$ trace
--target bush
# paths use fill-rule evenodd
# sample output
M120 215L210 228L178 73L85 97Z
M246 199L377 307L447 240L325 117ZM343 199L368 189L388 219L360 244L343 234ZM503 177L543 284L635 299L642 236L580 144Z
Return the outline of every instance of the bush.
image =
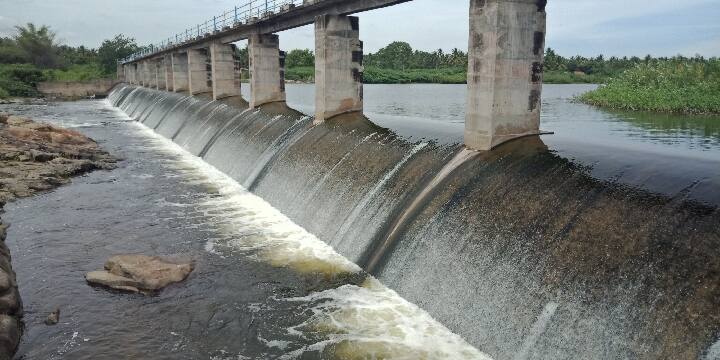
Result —
M0 88L0 99L4 99L9 97L10 96L7 90Z
M693 114L720 114L720 60L714 59L709 61L677 60L671 60L639 65L616 78L610 80L606 86L580 96L580 100L586 103L598 106L627 110L636 110Z
M39 94L36 88L38 83L45 80L43 72L33 65L27 64L14 64L12 65L0 65L0 88L3 88L10 96L25 97L29 97L38 96Z

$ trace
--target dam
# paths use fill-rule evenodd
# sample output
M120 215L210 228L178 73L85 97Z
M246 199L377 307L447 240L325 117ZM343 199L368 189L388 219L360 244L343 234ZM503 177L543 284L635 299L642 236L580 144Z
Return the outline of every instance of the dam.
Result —
M633 141L587 141L608 131L578 132L577 137L540 135L546 1L469 1L469 66L462 129L445 130L449 135L441 140L438 125L416 137L403 134L397 121L382 126L365 117L361 25L353 13L395 5L404 1L339 1L325 0L252 5L236 9L120 62L118 72L129 84L115 89L109 100L131 117L234 179L341 254L491 357L500 359L553 358L708 358L719 333L717 294L720 267L715 259L720 236L720 173L717 152L687 155L649 152ZM288 105L279 31L314 23L315 33L315 84L301 92L314 94L299 112ZM250 90L242 87L232 42L248 39Z
M110 100L137 120L223 171L409 300L414 302L479 348L497 358L511 358L527 346L528 358L700 357L717 337L716 308L713 245L718 239L718 159L686 161L681 157L643 164L631 155L612 162L613 155L579 161L558 154L558 149L570 146L575 158L612 151L605 147L559 145L550 147L537 137L517 140L488 153L464 153L459 143L408 140L359 116L313 126L311 118L288 109L241 110L222 104L155 90L126 86L115 90ZM701 319L689 316L695 312L705 314ZM581 163L595 163L589 169ZM667 165L679 171L667 172ZM692 287L677 287L680 282Z
M720 118L606 110L576 102L576 97L598 85L543 85L546 0L470 0L469 4L468 85L370 85L363 82L362 22L354 14L411 2L407 0L280 0L248 2L117 62L120 80L106 99L29 105L0 105L0 109L82 132L120 159L117 170L90 173L53 192L7 205L3 220L14 224L7 233L25 308L26 330L16 357L23 359L93 358L216 359L720 359ZM84 284L83 273L102 267L102 260L122 252L191 257L197 267L187 280L150 296L111 292ZM315 43L314 84L286 84L282 31L312 24ZM243 78L238 49L233 42L247 39L250 79ZM50 306L63 309L60 326L42 325Z

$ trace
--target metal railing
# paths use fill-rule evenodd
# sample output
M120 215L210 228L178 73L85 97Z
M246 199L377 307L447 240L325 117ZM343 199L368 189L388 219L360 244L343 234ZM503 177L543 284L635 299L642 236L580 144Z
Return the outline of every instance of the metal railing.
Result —
M118 61L121 63L126 63L158 53L178 46L185 43L202 39L223 31L226 31L238 26L254 23L256 21L270 17L290 10L297 6L303 5L304 0L248 0L244 5L237 6L229 10L202 23L187 29L168 38L158 43L149 45L144 49L125 58Z

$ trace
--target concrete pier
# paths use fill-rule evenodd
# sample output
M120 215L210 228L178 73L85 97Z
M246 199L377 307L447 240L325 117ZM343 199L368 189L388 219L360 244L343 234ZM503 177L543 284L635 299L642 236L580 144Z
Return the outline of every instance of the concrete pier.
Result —
M173 91L174 75L172 69L172 57L169 53L163 56L163 70L165 77L165 87L163 90L169 91Z
M239 69L237 69L235 58L235 47L230 44L225 44L214 42L210 44L210 53L212 73L213 99L216 100L237 96L241 96L241 86Z
M189 49L187 53L188 61L188 87L190 95L195 95L205 93L210 93L212 90L212 86L209 68L209 57L207 49Z
M165 68L164 57L156 60L154 63L156 70L157 77L156 88L158 90L166 90L167 86Z
M255 108L261 105L274 102L284 102L286 98L284 78L284 53L280 52L279 47L279 36L274 34L251 34L248 45L250 61L251 85L252 98L250 100L250 107Z
M138 84L141 86L146 86L148 74L147 75L146 62L144 61L137 63L138 67Z
M363 111L363 48L362 43L359 39L359 19L355 17L332 15L324 15L317 18L315 24L315 52L316 56L315 69L316 97L315 101L316 107L315 122L319 123L338 115L346 113Z
M187 53L172 53L171 56L171 70L173 74L173 86L171 91L176 92L185 92L189 91L189 82L188 57Z
M154 61L155 60L148 60L146 63L146 69L147 77L145 86L149 88L156 89L157 87L157 67Z
M542 87L545 31L546 25L545 1L531 0L470 0L469 68L468 73L468 96L465 129L465 143L468 148L479 150L489 150L504 142L520 137L539 133L540 111L540 99Z

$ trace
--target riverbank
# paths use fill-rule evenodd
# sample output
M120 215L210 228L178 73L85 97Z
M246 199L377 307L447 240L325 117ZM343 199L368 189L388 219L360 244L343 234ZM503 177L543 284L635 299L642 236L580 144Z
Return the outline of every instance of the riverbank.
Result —
M465 84L467 77L467 69L463 67L453 67L433 69L411 69L401 70L389 69L367 66L364 71L364 84ZM580 72L556 71L545 72L544 79L544 84L590 84L605 83L610 78L600 75L590 75ZM287 67L285 74L286 81L290 83L314 83L315 68L311 66L302 67Z
M112 169L115 165L115 159L107 153L100 149L94 141L77 132L39 123L26 118L0 113L0 360L11 359L19 342L22 329L21 321L23 310L15 275L12 268L10 252L5 242L9 225L2 220L3 209L5 204L19 198L31 196L39 192L50 190L69 182L71 177L80 175L98 169Z

